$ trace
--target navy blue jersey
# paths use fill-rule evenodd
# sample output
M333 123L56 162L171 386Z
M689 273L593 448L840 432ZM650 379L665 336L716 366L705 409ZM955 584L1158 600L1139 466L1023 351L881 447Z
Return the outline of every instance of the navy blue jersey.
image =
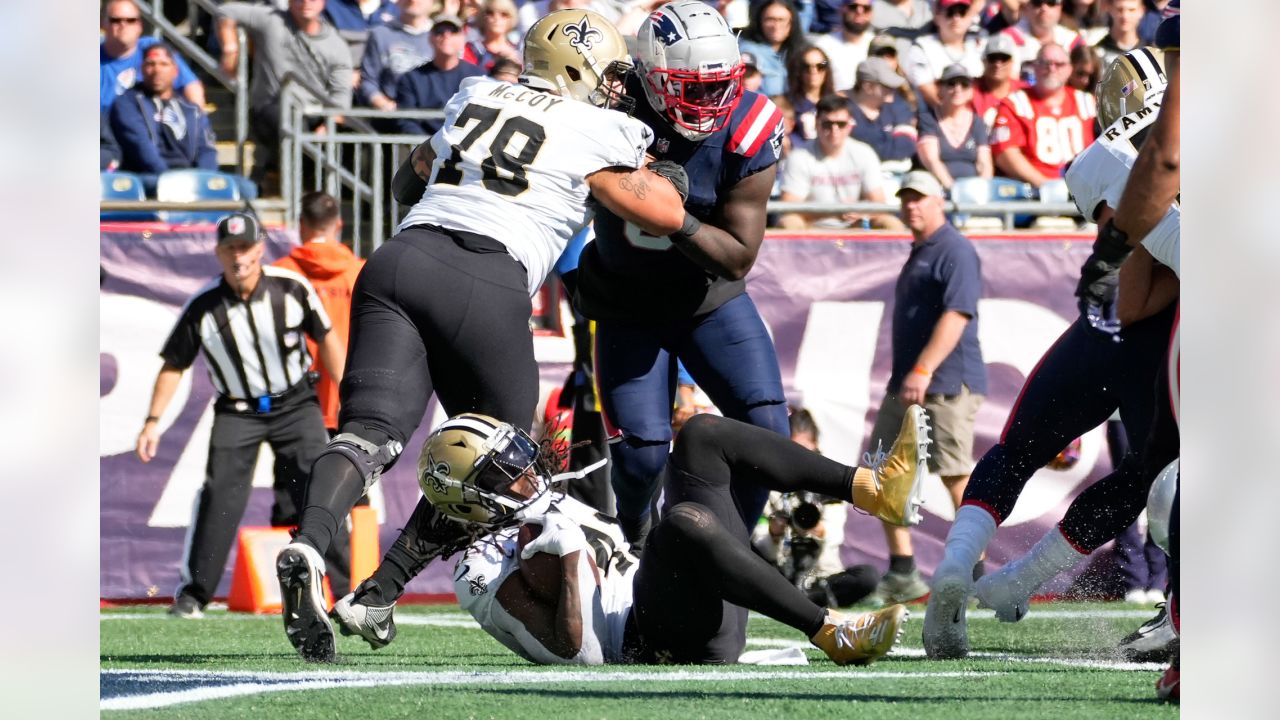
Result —
M668 238L649 236L601 206L594 221L595 239L582 252L576 301L579 311L591 319L660 322L667 318L705 314L744 291L746 283L719 277L702 269L672 245ZM725 193L744 179L776 164L780 154L783 128L781 111L765 96L746 91L725 126L702 141L691 141L678 134L664 117L650 108L638 79L630 79L627 92L638 99L635 117L653 129L656 137L649 150L658 158L679 162L689 175L689 195L684 208L704 223L719 224L719 209Z

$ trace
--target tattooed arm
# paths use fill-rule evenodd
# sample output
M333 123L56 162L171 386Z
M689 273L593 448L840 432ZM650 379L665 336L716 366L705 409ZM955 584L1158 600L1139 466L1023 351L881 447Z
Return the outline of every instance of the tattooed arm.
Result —
M678 231L684 222L685 213L680 195L670 181L646 169L606 168L587 176L587 183L595 199L624 220L637 226L646 233L660 237Z
M400 204L410 206L416 204L422 197L431 173L431 167L435 159L435 153L430 144L429 138L416 148L398 169L393 179L393 195Z

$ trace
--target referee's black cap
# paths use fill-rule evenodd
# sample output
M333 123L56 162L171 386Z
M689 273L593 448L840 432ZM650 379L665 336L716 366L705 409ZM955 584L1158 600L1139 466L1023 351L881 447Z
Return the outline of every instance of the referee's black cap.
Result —
M261 228L257 219L251 215L237 212L229 215L220 220L217 226L217 240L219 244L236 241L243 241L251 243L256 243L262 240Z

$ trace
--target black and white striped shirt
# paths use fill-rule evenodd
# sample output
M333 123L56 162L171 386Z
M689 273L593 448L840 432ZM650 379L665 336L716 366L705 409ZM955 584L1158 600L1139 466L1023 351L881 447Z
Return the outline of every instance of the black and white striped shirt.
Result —
M186 370L202 349L209 366L210 378L220 394L235 400L250 400L262 396L283 393L303 380L312 362L303 333L319 342L330 329L331 323L312 285L300 274L273 266L263 266L263 275L248 300L243 300L221 275L202 288L188 301L160 354L167 364Z

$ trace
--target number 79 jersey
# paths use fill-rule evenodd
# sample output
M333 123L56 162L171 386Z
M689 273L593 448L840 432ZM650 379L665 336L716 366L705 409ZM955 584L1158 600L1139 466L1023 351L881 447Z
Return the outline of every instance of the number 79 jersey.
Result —
M407 214L398 229L423 224L486 235L500 242L527 268L529 293L534 294L570 239L591 219L586 203L589 192L586 176L608 167L641 168L654 134L646 125L622 113L486 77L466 78L446 106L443 126L430 140L436 156L428 186L421 199Z

